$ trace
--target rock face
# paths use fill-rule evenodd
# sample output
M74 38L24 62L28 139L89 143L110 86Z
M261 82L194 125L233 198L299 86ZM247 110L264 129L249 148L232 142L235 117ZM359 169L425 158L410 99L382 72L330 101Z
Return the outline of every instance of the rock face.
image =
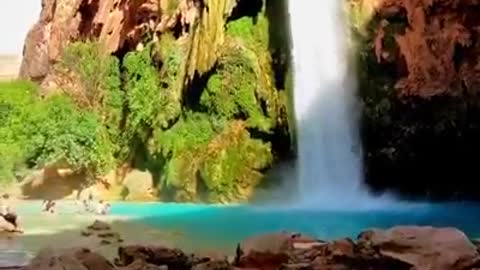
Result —
M133 170L125 176L123 183L128 193L126 200L136 201L137 200L154 200L156 197L152 193L154 186L153 178L151 173L147 171Z
M75 173L68 169L64 169L53 166L51 167L47 167L40 170L34 171L25 177L20 187L22 196L29 199L61 199L71 194L76 190L80 190L86 179L85 175L81 173Z
M327 269L336 270L344 269L375 270L427 270L431 269L440 270L472 270L480 268L480 255L475 247L463 233L453 228L441 228L406 226L401 226L385 230L371 230L361 233L356 241L347 238L329 242L321 242L297 234L277 233L262 235L247 239L239 246L235 260L230 262L224 259L217 259L186 254L180 250L168 248L161 246L145 246L133 245L120 247L118 251L119 256L115 261L116 269L131 270L151 270L168 269L189 270L262 269L306 269L323 270ZM93 269L98 270L113 269L113 266L100 256L85 249L58 252L51 250L46 250L40 253L25 269ZM300 243L301 249L296 245Z
M359 36L358 70L363 108L362 135L365 152L366 180L372 187L379 190L392 189L409 197L427 197L431 199L446 199L457 198L480 199L480 192L473 186L478 175L477 165L470 161L480 149L480 144L476 139L480 131L480 122L476 116L480 111L479 79L480 25L477 14L480 2L467 0L463 1L440 0L436 1L416 0L351 0L353 8L352 17L359 15L361 23L352 24L353 31Z
M163 31L168 28L172 28L178 24L185 28L193 21L195 14L194 0L173 1L169 0L137 0L133 1L107 0L94 1L90 0L42 0L42 11L38 21L29 32L26 38L24 49L24 56L20 72L20 77L40 82L47 88L53 82L52 67L59 59L65 46L68 42L86 38L99 40L107 52L115 53L120 51L125 52L135 48L141 41L144 34L148 32Z
M448 93L454 95L461 95L463 91L476 92L480 81L480 71L478 53L480 44L477 40L479 33L480 20L476 19L477 10L480 6L479 1L435 1L413 0L386 0L379 3L378 11L385 20L379 30L375 45L376 54L378 61L388 61L387 56L396 53L387 45L389 36L385 34L385 28L393 23L388 21L391 18L401 18L401 23L395 22L399 28L394 32L390 34L396 44L397 53L396 61L402 59L405 63L406 75L397 82L396 87L402 95L413 95L425 97Z
M78 196L81 199L87 199L88 194L92 194L94 197L110 201L115 200L151 201L159 199L155 196L152 175L148 171L144 172L136 170L125 174L125 176L121 175L117 176L115 170L102 179L98 180L88 187L87 176L83 173L76 173L69 169L56 166L50 166L39 170L33 171L25 177L20 186L17 196L29 199L60 199L64 198L76 200ZM126 199L123 193L126 193Z

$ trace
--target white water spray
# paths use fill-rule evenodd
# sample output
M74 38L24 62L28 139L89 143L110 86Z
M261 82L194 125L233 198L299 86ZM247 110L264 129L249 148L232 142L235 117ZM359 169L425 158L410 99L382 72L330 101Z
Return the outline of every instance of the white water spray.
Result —
M298 156L297 169L301 207L358 209L373 201L363 186L362 172L361 148L358 136L359 111L354 109L355 99L355 76L349 67L348 50L348 33L343 10L343 0L289 0L290 23L293 46L294 80L294 109L297 128Z

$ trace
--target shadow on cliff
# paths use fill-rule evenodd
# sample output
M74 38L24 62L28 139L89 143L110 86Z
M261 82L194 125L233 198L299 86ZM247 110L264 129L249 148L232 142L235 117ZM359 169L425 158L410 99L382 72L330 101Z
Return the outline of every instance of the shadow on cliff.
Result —
M480 152L480 113L479 78L476 66L479 62L480 34L477 29L480 24L477 15L480 8L479 3L467 2L458 5L440 2L424 7L421 1L395 1L385 0L380 2L367 23L363 35L355 32L358 44L357 53L359 92L363 104L361 134L364 150L365 180L375 192L393 190L410 199L449 200L480 200L480 190L476 187L479 175L477 157ZM405 2L413 2L410 6Z

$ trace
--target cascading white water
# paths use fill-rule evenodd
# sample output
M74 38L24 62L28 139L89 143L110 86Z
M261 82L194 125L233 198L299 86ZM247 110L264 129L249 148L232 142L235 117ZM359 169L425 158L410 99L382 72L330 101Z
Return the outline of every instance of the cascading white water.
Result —
M343 12L343 0L289 0L289 6L291 34L293 46L294 88L294 110L297 127L296 134L298 149L297 173L299 180L300 205L307 207L336 208L356 208L371 199L366 190L362 186L362 169L361 150L358 133L359 112L354 109L355 99L355 76L349 67L348 52L348 33Z

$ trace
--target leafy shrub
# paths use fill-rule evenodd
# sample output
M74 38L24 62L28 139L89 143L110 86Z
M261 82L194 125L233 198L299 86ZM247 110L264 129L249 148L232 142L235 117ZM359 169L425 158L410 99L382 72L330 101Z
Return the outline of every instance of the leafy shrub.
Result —
M37 99L37 89L33 84L14 81L15 82L0 83L0 103L2 123L0 127L0 136L2 140L0 144L0 179L6 181L12 180L15 172L22 168L32 168L62 161L67 162L74 170L83 170L94 173L102 173L112 165L112 145L102 134L104 129L101 124L101 120L95 113L77 108L70 98L66 96L52 96L44 100Z
M106 140L110 140L115 149L114 150L115 156L118 157L120 152L125 152L126 143L121 127L124 115L125 99L125 93L122 88L120 65L120 61L114 56L104 53L101 46L96 42L88 41L86 42L75 42L68 45L65 49L61 60L56 67L59 74L65 78L68 78L71 84L66 86L65 93L73 98L76 104L83 108L87 107L90 110L96 113L103 127L101 131L106 133L99 136Z

